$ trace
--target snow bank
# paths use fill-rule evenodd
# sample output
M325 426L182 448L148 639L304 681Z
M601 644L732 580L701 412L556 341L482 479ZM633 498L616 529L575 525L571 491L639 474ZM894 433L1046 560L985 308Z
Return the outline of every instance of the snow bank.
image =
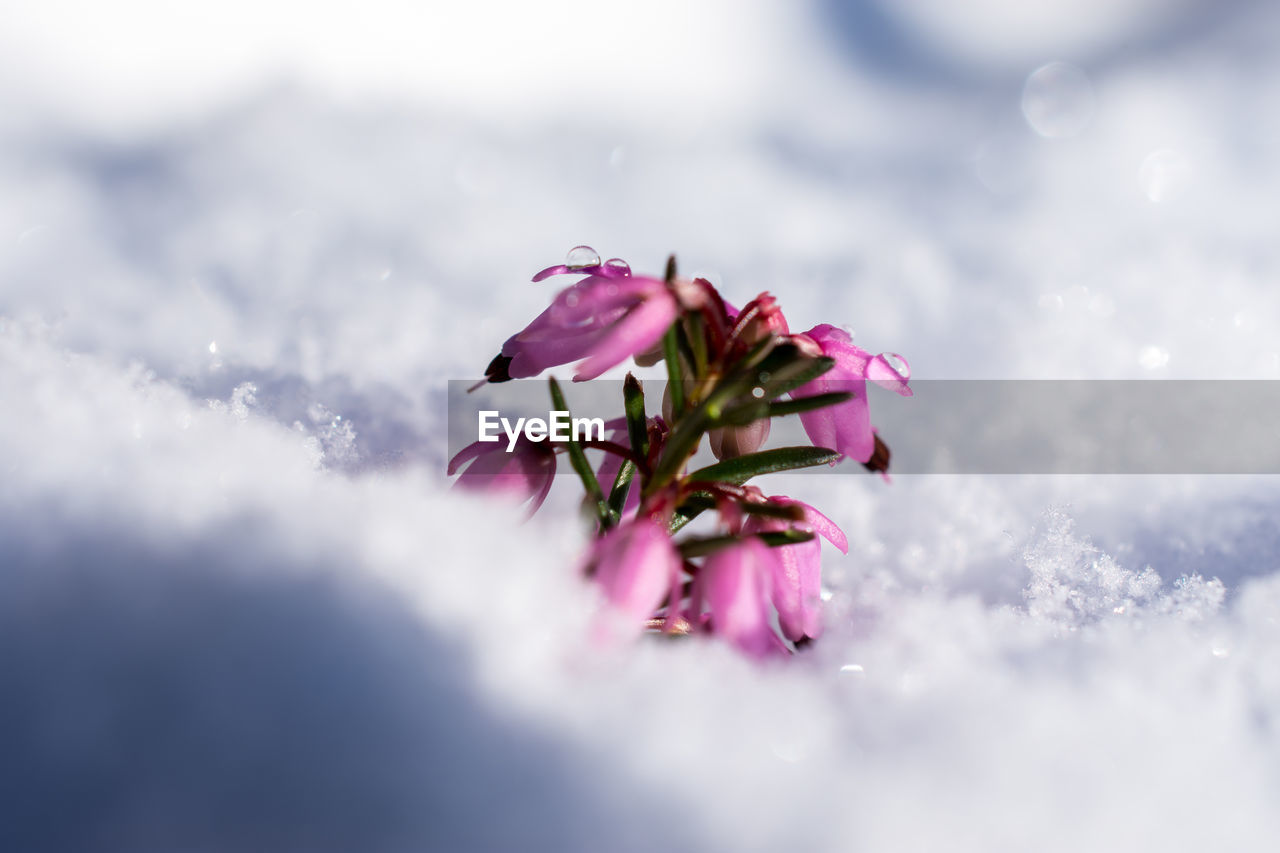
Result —
M377 62L357 58L401 8L376 2L357 26L318 11L289 39L276 6L247 28L245 7L230 4L202 43L185 20L158 38L159 7L125 3L114 42L100 13L66 3L67 17L16 15L0 77L0 194L0 755L4 849L1042 850L1259 848L1276 833L1279 673L1276 487L1268 478L1114 477L790 477L769 486L821 506L850 534L850 557L828 554L829 634L789 665L759 668L712 644L650 641L622 654L581 648L594 599L569 572L579 544L568 481L528 527L510 509L450 493L443 474L445 381L472 375L549 294L526 277L582 241L652 270L673 250L740 300L772 288L795 326L848 321L864 346L901 351L925 377L1274 378L1280 369L1274 218L1276 61L1264 36L1275 15L1258 3L1206 24L1199 4L1115 4L1063 34L1093 47L1073 55L1041 20L1016 51L973 50L972 33L939 13L925 25L871 2L787 7L751 3L597 19L572 4L544 16L512 9L491 40L477 35L481 11L429 31L413 69L397 64L420 46L407 34ZM1132 12L1158 7L1180 27L1148 27ZM888 55L866 45L877 24L901 49ZM1072 61L1082 77L1054 73L1027 77L1052 60ZM670 52L634 50L670 32Z

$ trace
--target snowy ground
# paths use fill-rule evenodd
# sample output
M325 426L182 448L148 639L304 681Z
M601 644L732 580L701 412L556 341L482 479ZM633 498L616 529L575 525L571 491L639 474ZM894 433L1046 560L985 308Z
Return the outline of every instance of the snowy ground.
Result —
M562 512L520 527L505 509L450 493L443 472L446 380L472 377L552 292L527 277L581 242L655 272L671 250L741 303L766 287L780 297L794 328L847 323L866 348L904 353L919 378L1280 378L1280 222L1279 15L1265 3L1155 0L977 4L963 17L941 2L655 3L606 13L587 2L460 9L371 0L357 18L283 4L226 3L208 20L143 0L98 6L68 1L5 6L0 48L0 816L3 850L1268 850L1280 835L1280 545L1273 478L1215 477L794 477L772 487L820 505L850 534L851 555L828 554L829 632L809 655L762 669L713 644L652 642L605 658L580 642L593 599L569 571L581 540ZM549 509L572 504L567 479Z

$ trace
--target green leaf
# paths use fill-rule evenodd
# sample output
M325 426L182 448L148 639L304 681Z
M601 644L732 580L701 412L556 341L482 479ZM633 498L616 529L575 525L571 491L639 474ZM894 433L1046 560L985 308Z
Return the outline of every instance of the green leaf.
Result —
M850 392L832 392L793 400L777 401L769 402L763 399L753 400L735 405L725 410L716 423L722 425L744 426L761 419L785 416L823 408L839 404L853 398L854 394Z
M798 348L790 347L784 354L791 356L785 362L769 370L769 375L762 384L765 399L772 399L797 388L821 376L830 370L836 364L833 359L825 357L814 358L800 354ZM769 365L761 365L762 371L768 369Z
M779 547L809 541L815 538L815 534L811 532L790 529L785 531L769 532L763 532L756 535L767 545L771 547Z
M624 459L619 469L608 498L608 505L612 519L617 520L621 517L636 469L635 464L629 459Z
M691 538L681 542L677 547L683 559L690 559L706 556L744 542L744 537L731 535L719 535L717 536ZM776 532L762 532L753 535L769 547L781 547L812 540L815 535L810 532L792 529Z
M705 510L710 508L710 506L693 508L688 512L678 510L674 515L669 528L669 533L673 534L677 532L699 515Z
M695 378L702 378L706 373L708 362L704 318L700 312L693 312L687 319L687 325L686 332L693 360Z
M673 420L678 422L681 418L684 410L684 390L683 379L681 375L677 331L678 319L668 329L662 339L664 357L668 376L668 385L671 397L672 405Z
M571 437L566 443L568 453L572 466L581 479L588 498L594 505L602 526L609 527L612 520L609 508L595 475L587 461L580 443ZM555 377L549 377L549 384L554 410L568 412L569 410L562 392Z
M639 461L647 460L649 449L645 401L641 383L629 371L623 384L624 402L630 444L633 453Z
M797 399L782 401L776 401L769 404L768 417L778 417L810 411L840 404L854 398L855 394L851 392L830 392Z
M709 492L693 492L677 507L668 530L673 534L685 526L703 512L715 507L715 500Z
M693 472L689 476L689 480L695 482L723 481L739 484L759 475L814 466L831 463L840 457L840 453L826 448L799 446L765 450L716 463Z
M795 522L803 521L805 517L803 507L793 504L787 505L775 503L760 503L745 501L738 504L745 513L765 517Z
M740 537L727 535L710 537L690 538L681 543L677 546L682 558L689 559L704 556L737 544L741 541Z

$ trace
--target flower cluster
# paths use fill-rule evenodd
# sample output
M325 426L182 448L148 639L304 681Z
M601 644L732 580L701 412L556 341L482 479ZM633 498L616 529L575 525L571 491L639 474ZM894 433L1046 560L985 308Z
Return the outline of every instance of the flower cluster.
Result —
M617 258L603 263L587 246L571 250L569 263L539 271L533 281L570 273L585 277L557 294L548 308L506 342L485 371L487 383L535 376L548 368L574 363L576 382L594 378L630 358L645 366L665 362L668 378L660 413L648 414L642 384L629 372L623 386L625 416L607 423L607 438L559 445L522 440L510 448L491 443L468 445L449 462L449 474L461 473L457 485L510 492L530 499L535 512L549 492L560 453L567 455L584 488L596 535L579 567L597 586L605 599L596 634L607 639L648 631L713 634L755 657L784 654L815 639L822 632L820 536L847 554L846 535L828 517L799 499L765 493L747 482L758 475L854 459L871 471L886 472L890 451L871 427L866 395L867 380L909 397L909 369L901 356L873 355L854 345L848 333L826 324L793 334L774 297L764 292L737 310L705 279L677 277L673 258L663 278L638 275ZM763 449L772 418L797 415L814 446ZM688 522L710 510L716 521L709 535L678 535ZM718 462L692 471L689 465L704 436ZM559 384L550 378L551 399L558 411L568 411ZM604 451L603 461L593 470L584 453L589 449Z

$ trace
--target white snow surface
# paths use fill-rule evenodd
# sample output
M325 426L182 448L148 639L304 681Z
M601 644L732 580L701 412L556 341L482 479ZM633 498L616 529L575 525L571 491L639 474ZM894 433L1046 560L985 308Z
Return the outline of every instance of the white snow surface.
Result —
M828 633L806 654L762 667L713 642L652 640L606 652L583 644L596 599L573 571L582 540L568 477L538 518L450 489L444 471L445 382L472 377L554 291L527 278L581 242L655 272L672 251L740 303L769 288L800 330L822 321L849 326L865 348L901 352L923 378L1280 378L1279 14L1265 3L1168 0L1042 5L1039 14L1009 14L990 32L937 3L717 3L424 5L375 0L343 13L299 4L227 2L205 21L144 0L101 5L4 3L0 100L0 849L17 851L1264 850L1280 839L1280 490L1272 477L782 477L762 486L814 503L846 529L851 554L827 553Z

